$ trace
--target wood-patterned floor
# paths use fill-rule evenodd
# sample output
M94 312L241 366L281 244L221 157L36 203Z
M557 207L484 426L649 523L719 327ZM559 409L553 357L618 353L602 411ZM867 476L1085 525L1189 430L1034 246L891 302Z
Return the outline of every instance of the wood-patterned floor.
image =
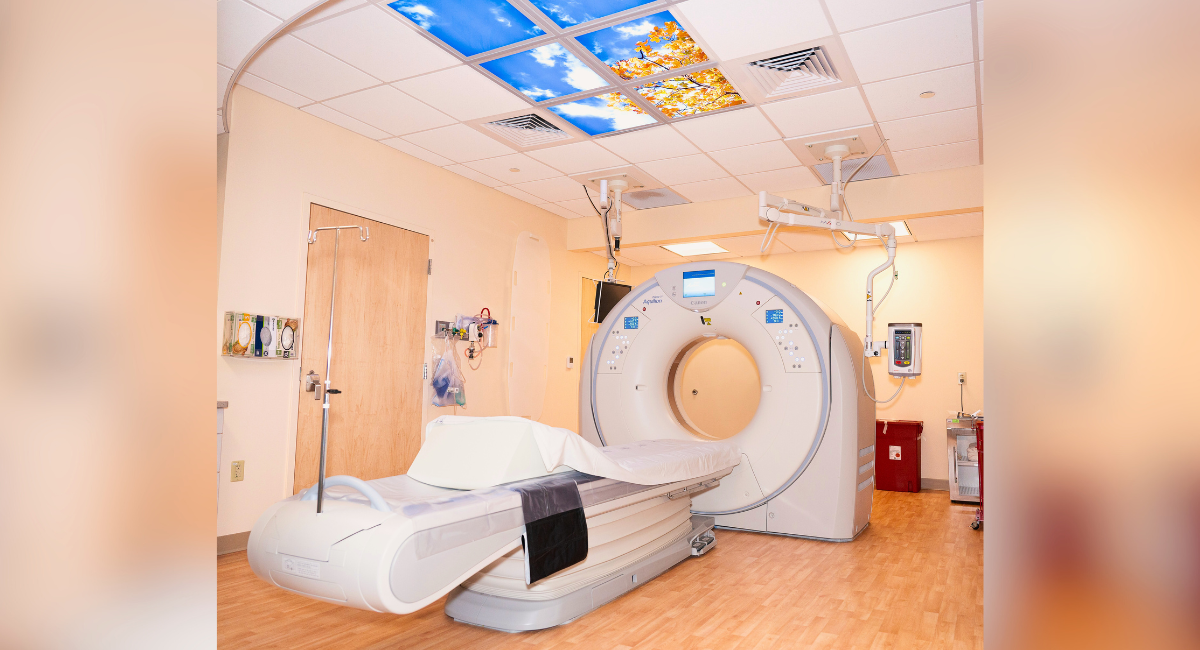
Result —
M704 557L686 560L656 579L568 625L534 633L506 634L457 623L444 615L441 601L409 616L372 613L310 600L267 585L251 573L244 552L218 558L218 631L220 648L361 649L488 648L708 649L827 648L982 648L982 532L969 529L975 507L949 504L946 492L901 493L876 492L872 525L853 543L837 544L758 534L718 531L718 546Z

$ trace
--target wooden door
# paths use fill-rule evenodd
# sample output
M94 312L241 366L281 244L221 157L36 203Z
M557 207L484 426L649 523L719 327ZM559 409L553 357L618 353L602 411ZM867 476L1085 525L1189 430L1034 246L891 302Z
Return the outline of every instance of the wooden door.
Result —
M331 372L332 386L342 394L331 394L326 476L346 474L367 480L406 473L421 444L422 381L429 237L315 204L310 207L310 228L350 225L369 226L370 239L362 243L356 230L341 230L338 252L336 307ZM323 231L308 249L297 429L294 493L318 481L323 403L304 390L303 377L312 369L325 380L334 231Z

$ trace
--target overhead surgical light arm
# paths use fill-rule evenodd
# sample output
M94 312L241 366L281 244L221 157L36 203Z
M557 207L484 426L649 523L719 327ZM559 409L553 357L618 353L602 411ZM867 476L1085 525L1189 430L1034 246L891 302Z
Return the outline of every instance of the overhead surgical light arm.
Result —
M770 194L762 190L759 194L759 218L771 224L817 228L877 237L884 241L888 259L868 274L866 285L866 322L864 355L874 357L880 356L880 351L886 347L886 341L879 342L873 341L873 284L876 276L893 265L896 251L896 241L895 228L887 223L862 223L842 220L836 216L832 216L823 209Z

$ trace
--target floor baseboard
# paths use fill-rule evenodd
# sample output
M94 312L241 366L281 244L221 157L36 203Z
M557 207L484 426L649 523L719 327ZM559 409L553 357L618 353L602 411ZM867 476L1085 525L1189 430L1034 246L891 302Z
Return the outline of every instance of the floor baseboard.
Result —
M949 491L949 484L948 479L943 479L921 478L921 490Z
M250 531L232 534L217 537L217 554L218 556L245 550L247 549Z

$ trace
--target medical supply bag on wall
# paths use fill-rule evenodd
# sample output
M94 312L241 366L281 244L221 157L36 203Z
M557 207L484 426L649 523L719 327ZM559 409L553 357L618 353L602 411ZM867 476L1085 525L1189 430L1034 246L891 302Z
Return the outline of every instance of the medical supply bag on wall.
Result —
M434 364L434 370L431 377L431 384L433 392L432 404L439 407L452 406L465 406L465 383L457 362L457 355L455 343L450 337L445 337L444 346L440 355L435 351L433 360Z

